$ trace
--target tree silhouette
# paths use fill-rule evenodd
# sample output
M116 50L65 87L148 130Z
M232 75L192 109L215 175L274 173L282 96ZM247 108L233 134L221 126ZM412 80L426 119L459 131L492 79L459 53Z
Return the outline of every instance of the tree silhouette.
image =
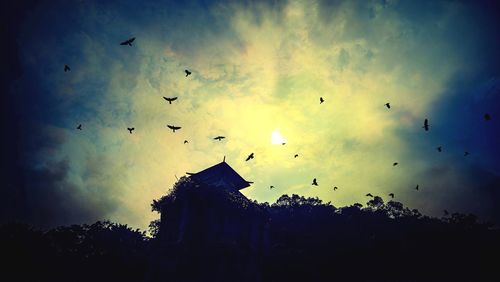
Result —
M151 239L143 231L107 221L101 221L91 224L64 226L44 231L19 223L0 225L0 246L3 263L2 281L225 281L278 281L357 280L424 280L428 279L449 280L496 280L498 275L495 257L500 251L500 231L491 224L478 222L477 216L457 213L442 219L422 215L418 210L405 207L402 203L392 200L385 203L381 197L375 196L367 202L366 207L358 203L338 208L317 198L310 198L297 195L283 195L273 204L251 201L239 193L230 192L183 177L174 186L170 193L152 202L151 209L161 214L161 218L150 223L149 230Z

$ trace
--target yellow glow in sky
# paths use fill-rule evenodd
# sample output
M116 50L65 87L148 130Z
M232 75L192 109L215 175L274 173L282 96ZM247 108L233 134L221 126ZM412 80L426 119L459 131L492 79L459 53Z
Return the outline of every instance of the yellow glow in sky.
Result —
M280 145L286 144L286 139L278 132L280 131L273 131L271 135L271 143L277 145L279 144Z
M413 187L426 185L418 176L428 165L423 159L413 158L401 131L420 132L423 117L430 118L428 110L452 75L467 64L443 38L442 31L453 29L461 10L452 4L448 5L436 25L411 24L391 9L392 1L385 3L362 1L340 2L326 14L318 1L285 1L283 9L256 3L252 9L242 5L214 5L202 12L207 13L216 21L212 29L203 22L206 18L192 15L181 25L167 14L157 13L163 7L150 7L156 24L130 27L130 33L137 37L132 47L94 40L85 34L63 39L80 48L85 57L66 79L59 82L59 95L65 99L69 93L85 93L86 82L100 79L101 62L105 62L106 77L94 99L83 99L85 104L78 104L78 109L92 109L78 117L86 131L68 130L64 144L50 156L68 159L73 182L92 191L111 191L118 207L109 214L111 220L143 228L158 215L150 212L151 200L166 194L179 177L188 172L200 171L221 161L224 157L235 170L254 185L241 191L250 199L273 202L281 195L296 193L306 196L317 196L338 206L366 202L365 193L385 195L395 193L396 199L426 212L428 198L443 199L444 192L438 191L415 193ZM118 22L123 16L107 10L105 16ZM183 127L174 133L166 128L166 123ZM103 51L113 47L115 58L109 59ZM162 96L179 98L171 104L165 102ZM256 158L245 163L245 158L253 151ZM317 178L319 187L311 187L312 178ZM212 140L217 135L227 136L222 141ZM128 134L127 127L136 127L133 134ZM183 69L189 69L193 74L186 77ZM89 17L100 18L89 10ZM323 97L326 101L320 105L318 97ZM383 105L391 102L390 110ZM269 191L270 184L277 188Z

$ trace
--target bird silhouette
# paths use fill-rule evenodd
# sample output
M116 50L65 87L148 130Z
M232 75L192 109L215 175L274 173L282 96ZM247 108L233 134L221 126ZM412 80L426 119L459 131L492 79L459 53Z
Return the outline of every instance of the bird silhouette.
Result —
M127 130L128 130L131 135L133 130L134 132L135 128L134 128L127 128Z
M390 103L386 103L385 105L389 110L391 108Z
M338 189L337 185L336 187L335 185L333 188L334 191Z
M175 131L180 129L182 128L178 126L168 125L166 126L171 129L172 129L175 134Z
M135 39L135 37L133 37L129 39L120 43L120 45L127 45L132 46L132 43Z
M320 104L322 104L325 100L324 101L323 97L320 97Z
M187 144L188 142L188 140L184 140L184 144Z
M282 145L285 145L286 143L287 142L282 142Z
M428 119L425 119L424 122L424 126L422 128L426 129L424 130L426 131L430 130L429 129Z
M312 182L312 185L317 186L318 186L317 180L315 177Z
M440 145L438 148L437 146L437 151L440 152L442 152L442 148Z
M393 165L394 166L398 165L398 162L394 162Z
M213 139L216 140L220 141L226 137L223 136L218 136Z
M169 104L172 104L173 101L177 100L178 97L174 97L170 98L166 97L163 97L165 100L169 102Z
M417 190L419 190L419 185L418 185L414 188Z
M79 124L77 127L78 130L82 130L82 124Z
M491 116L487 113L484 114L484 118L486 121L490 121L491 120Z
M394 198L394 193L389 193L388 195L392 198Z
M254 158L254 153L251 153L246 159L246 161L250 161L249 160Z
M366 196L370 197L374 197L373 196L371 193L367 193Z
M271 184L270 189L276 188L272 185Z
M71 70L69 66L67 65L65 65L64 68L64 72L70 71Z
M191 73L189 70L185 70L186 77L192 74Z
M296 158L300 155L296 154L295 153L294 158Z
M464 156L468 156L469 154L469 152L465 151L464 154Z
M443 211L445 216L447 216L449 213L446 209Z

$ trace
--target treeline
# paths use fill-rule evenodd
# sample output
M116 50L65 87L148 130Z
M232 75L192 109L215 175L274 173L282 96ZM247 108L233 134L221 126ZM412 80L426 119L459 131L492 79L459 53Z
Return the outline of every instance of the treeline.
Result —
M172 193L152 202L153 211L162 212L162 220L151 223L152 239L145 232L109 222L98 222L91 225L76 225L41 231L22 224L7 224L0 227L0 237L2 264L1 281L127 281L233 280L287 281L350 280L485 280L498 278L497 257L500 252L500 232L491 225L478 222L474 215L454 214L439 219L425 216L394 201L385 202L377 195L364 206L360 204L338 208L317 198L307 198L296 195L283 195L273 204L252 202L238 194L228 193L214 187L208 187L184 178L176 184ZM189 210L189 224L179 218L186 213L186 206ZM251 222L248 230L245 222ZM215 226L224 226L219 231Z
M0 274L0 281L142 281L147 270L150 239L146 237L144 232L132 229L126 226L109 222L97 222L91 225L75 225L64 227L60 227L46 231L35 229L25 224L13 223L0 226L0 253L2 264L2 270Z
M499 277L495 256L500 252L500 233L492 224L478 222L476 216L457 213L441 218L434 218L423 215L417 210L404 207L402 203L395 201L384 202L381 197L375 196L364 206L358 203L345 207L338 208L317 198L307 198L297 195L283 195L274 204L251 202L241 195L229 193L181 178L170 194L152 203L153 210L163 213L159 236L172 227L168 225L169 215L183 208L182 202L196 202L200 217L194 217L193 231L187 225L183 242L167 245L164 249L170 249L181 260L169 260L165 250L162 259L178 262L177 267L172 271L158 277L167 276L181 280L186 277L198 280L208 277L215 281L224 278L288 281L293 280L306 281L329 280L400 280L425 279L439 280L448 279L461 280L466 279L479 280ZM244 241L253 239L238 237L234 240L216 240L200 243L205 233L195 228L207 221L206 213L212 213L218 208L217 218L228 214L241 213L241 217L231 217L234 222L247 221L251 218L259 217L266 223L263 227L264 239L252 250ZM227 233L237 233L226 226L217 237L227 238ZM255 257L251 262L242 258ZM246 228L236 223L236 228ZM234 261L240 262L244 265L235 265ZM197 258L197 264L193 264L193 258ZM220 264L228 266L221 270ZM213 253L224 254L214 257Z

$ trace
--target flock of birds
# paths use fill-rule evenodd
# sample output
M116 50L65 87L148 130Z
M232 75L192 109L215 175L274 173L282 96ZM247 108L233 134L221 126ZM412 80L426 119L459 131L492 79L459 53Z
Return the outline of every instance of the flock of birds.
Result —
M135 40L135 36L120 43L120 45L131 46ZM429 131L430 126L427 117L424 121L422 128L426 131ZM167 124L167 127L173 131L174 133L183 127L172 125ZM170 104L178 99L178 97L163 97L165 101L166 101ZM487 121L491 121L491 114L485 113L483 118ZM253 151L244 161L249 161L255 158ZM221 141L227 137L223 136L217 136L212 139L216 140ZM316 177L312 181L311 185L315 186L319 186ZM193 73L186 69L184 72L186 78ZM68 65L64 65L64 72L72 71ZM135 129L134 127L128 127L127 129L131 135ZM387 109L391 109L391 104L388 102L384 104ZM320 96L319 100L321 105L325 102L324 98ZM438 152L442 152L443 148L440 146L436 148ZM390 193L387 195L393 199L395 197L394 193ZM79 124L75 129L82 130L82 124ZM374 197L371 193L367 193L365 196L373 198ZM469 152L465 151L463 156L468 156ZM399 162L394 162L392 166L397 166ZM415 190L419 191L419 186L417 183ZM334 185L333 190L335 191L339 188ZM449 214L447 210L444 210L444 214L447 215ZM270 189L274 189L276 187L271 184ZM294 158L300 157L299 155L295 153ZM184 144L189 143L188 140L184 140ZM281 145L285 145L284 141Z

